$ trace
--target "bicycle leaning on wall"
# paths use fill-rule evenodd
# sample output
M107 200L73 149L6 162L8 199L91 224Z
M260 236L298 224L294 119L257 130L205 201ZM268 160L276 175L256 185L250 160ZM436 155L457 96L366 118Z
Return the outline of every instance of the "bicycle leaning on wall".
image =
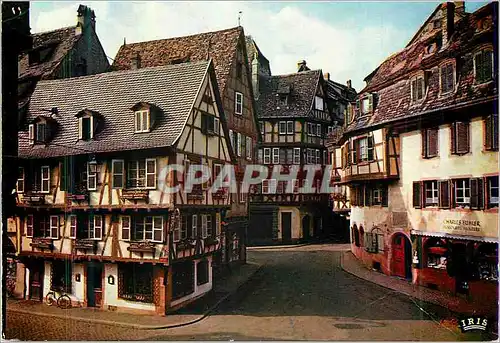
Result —
M66 294L61 291L50 290L45 297L45 303L50 306L56 305L61 308L66 309L68 309L72 307L71 298Z

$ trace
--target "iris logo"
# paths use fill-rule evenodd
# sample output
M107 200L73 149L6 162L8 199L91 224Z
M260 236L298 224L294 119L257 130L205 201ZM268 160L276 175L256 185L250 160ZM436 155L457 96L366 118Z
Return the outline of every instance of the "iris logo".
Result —
M488 320L486 318L482 317L475 316L459 320L459 326L463 333L469 331L476 330L480 330L485 331L488 324Z

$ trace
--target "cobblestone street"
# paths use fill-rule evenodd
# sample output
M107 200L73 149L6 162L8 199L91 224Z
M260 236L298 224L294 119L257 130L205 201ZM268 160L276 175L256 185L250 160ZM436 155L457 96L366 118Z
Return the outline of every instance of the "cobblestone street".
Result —
M248 282L238 294L205 319L195 324L173 329L157 330L134 330L116 326L82 323L77 321L17 314L8 311L6 338L26 340L120 340L230 340L377 340L460 340L474 338L461 335L456 327L439 325L439 319L452 320L455 316L439 306L417 304L434 317L434 321L406 296L359 279L343 271L340 267L340 255L345 247L325 244L278 250L262 250L248 251L249 260L264 264L263 268Z

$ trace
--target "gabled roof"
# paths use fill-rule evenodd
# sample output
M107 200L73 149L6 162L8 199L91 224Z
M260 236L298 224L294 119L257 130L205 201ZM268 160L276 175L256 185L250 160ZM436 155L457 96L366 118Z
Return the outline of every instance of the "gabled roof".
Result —
M248 60L250 64L250 68L255 55L257 56L258 60L261 65L265 70L265 74L270 75L271 75L270 65L269 61L263 54L252 37L253 36L245 36L247 54Z
M285 75L276 75L265 78L261 78L260 85L260 96L257 101L258 115L259 118L273 117L307 117L310 113L318 85L322 74L320 69ZM287 106L280 106L278 102L279 94L283 89L289 89Z
M368 85L360 93L360 97L367 93L375 93L375 111L370 115L357 118L346 128L346 132L365 129L397 120L405 120L411 118L434 113L440 110L486 102L498 97L498 90L496 82L492 82L481 85L475 85L473 65L473 50L486 44L492 46L495 50L495 34L497 26L493 19L499 3L492 2L470 14L466 13L464 18L455 23L454 31L447 45L431 54L425 55L425 49L434 36L413 43L402 51L391 56L379 66ZM456 59L457 71L455 90L446 95L440 95L440 86L438 65L448 59ZM427 88L423 99L417 103L411 103L411 91L409 79L416 72L425 73ZM490 23L489 27L479 30L479 22Z
M346 102L351 102L355 101L357 94L355 89L339 83L332 80L326 80L326 85L327 93L328 97L334 100L340 100Z
M58 122L60 129L46 146L29 144L27 132L20 132L19 137L19 156L26 158L41 158L82 154L92 152L105 152L166 147L173 145L180 135L194 103L207 71L213 70L210 61L198 62L133 70L112 72L66 79L43 81L39 82L30 102L27 121L31 121L39 115L46 114L46 109L57 107L59 113L53 117ZM74 116L84 108L101 114L104 121L104 127L92 140L86 141L78 140L78 121ZM130 108L141 101L152 104L161 111L155 115L155 122L151 132L135 134L134 113Z
M225 90L225 86L230 73L232 63L235 57L236 50L239 39L244 30L240 27L237 27L219 31L203 33L187 36L127 44L121 46L115 58L113 65L113 70L123 70L130 69L132 64L132 60L139 56L141 67L152 67L156 66L174 64L178 61L188 61L192 62L205 61L211 58L214 64L218 85L221 93Z
M19 61L21 65L19 79L22 80L28 78L42 78L51 75L59 65L59 64L73 47L82 35L75 35L76 25L55 30L38 33L32 35L33 39L33 50L46 48L51 50L51 56L44 62L29 65L29 51L19 56Z

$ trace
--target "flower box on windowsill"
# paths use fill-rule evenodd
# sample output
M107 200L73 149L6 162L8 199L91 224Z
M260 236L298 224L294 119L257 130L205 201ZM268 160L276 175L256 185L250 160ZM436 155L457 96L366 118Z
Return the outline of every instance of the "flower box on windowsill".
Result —
M33 238L31 243L30 245L35 248L42 249L52 249L53 247L52 239L48 238Z
M77 239L76 241L75 239L74 247L75 249L86 250L93 249L96 247L97 241L92 239Z
M44 204L45 202L45 194L38 192L30 192L32 193L28 193L24 194L23 201L24 203L29 204Z
M182 240L176 243L177 249L178 250L184 250L193 248L195 245L195 241L191 239L184 239L186 240Z
M152 253L156 252L155 251L155 243L148 241L142 241L138 242L131 242L127 250L133 252Z
M228 195L227 189L219 189L218 191L212 194L212 198L215 199L225 199L229 196Z
M219 240L213 237L208 237L204 239L204 241L205 245L217 245L219 242Z
M122 190L121 199L124 200L148 200L149 194L149 190L145 189L124 189Z

